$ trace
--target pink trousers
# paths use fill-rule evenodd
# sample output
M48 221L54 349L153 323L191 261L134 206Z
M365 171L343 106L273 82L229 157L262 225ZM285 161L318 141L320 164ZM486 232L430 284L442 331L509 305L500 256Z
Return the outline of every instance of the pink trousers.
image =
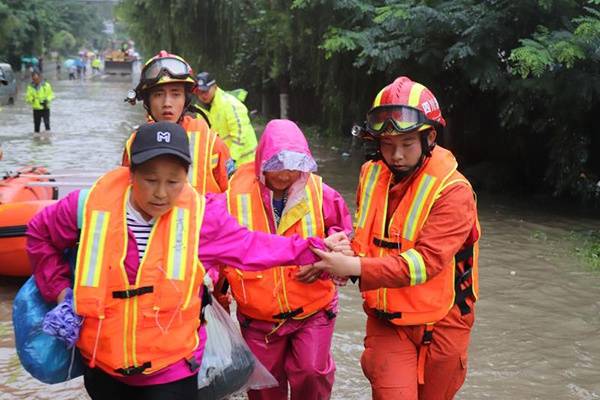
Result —
M249 400L288 400L288 383L292 400L321 400L330 398L334 381L335 365L331 352L331 344L335 323L335 318L331 318L323 310L305 320L288 320L283 325L273 332L275 325L271 322L250 319L240 314L238 316L242 329L242 333L251 350L261 362L279 382L279 387L248 392Z

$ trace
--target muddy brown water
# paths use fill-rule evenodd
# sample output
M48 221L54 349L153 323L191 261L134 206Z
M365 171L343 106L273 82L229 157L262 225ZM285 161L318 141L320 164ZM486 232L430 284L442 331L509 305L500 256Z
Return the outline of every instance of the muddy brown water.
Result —
M481 244L481 298L477 306L477 319L472 338L468 378L457 398L467 400L488 399L600 399L600 273L590 272L574 254L570 233L600 228L600 221L555 210L544 211L537 202L501 200L485 196L480 199L479 208L484 235ZM74 170L107 170L119 162L123 143L134 125L144 120L141 106L132 107L122 102L130 84L104 81L57 81L50 76L57 97L52 106L51 123L54 134L48 142L32 139L32 112L23 102L23 86L16 105L3 107L0 112L0 138L4 151L4 160L0 161L1 172L27 164L46 165L51 171ZM81 378L63 384L45 385L31 378L20 366L14 347L11 318L12 300L23 281L0 277L0 399L87 399ZM370 399L369 386L359 366L365 320L357 287L350 285L340 290L341 311L338 317L334 340L334 351L337 368L333 399ZM360 155L342 156L338 144L315 137L310 141L326 182L343 194L352 207Z

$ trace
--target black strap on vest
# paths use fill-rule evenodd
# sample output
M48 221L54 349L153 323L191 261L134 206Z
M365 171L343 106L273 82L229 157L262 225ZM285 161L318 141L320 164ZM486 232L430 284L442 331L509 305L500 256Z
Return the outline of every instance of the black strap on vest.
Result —
M141 373L145 370L151 367L152 363L148 361L144 363L144 364L137 367L119 368L114 371L118 373L125 376L131 376L136 375Z
M473 255L474 249L472 245L471 245L462 250L458 253L455 256L455 261L456 263L464 261L464 262L468 262L471 257L472 259Z
M304 311L302 307L301 307L294 310L287 312L285 312L271 316L275 319L282 320L292 318L300 314Z
M462 316L469 314L471 311L471 307L467 304L466 300L470 297L474 298L473 286L470 284L463 289L462 286L472 275L472 269L473 245L467 247L455 255L455 263L457 268L455 282L455 303L459 308ZM457 265L461 262L464 262L464 270L459 270Z
M114 291L112 292L112 296L113 298L122 299L132 298L133 297L149 293L151 293L155 290L153 286L145 286L143 287L139 287L139 288L120 291Z
M381 239L374 237L373 240L373 245L374 243L377 247L391 249L401 249L401 243L399 242L392 242Z
M375 310L375 315L379 318L384 320L388 320L402 318L402 313L400 312L389 313L381 310Z

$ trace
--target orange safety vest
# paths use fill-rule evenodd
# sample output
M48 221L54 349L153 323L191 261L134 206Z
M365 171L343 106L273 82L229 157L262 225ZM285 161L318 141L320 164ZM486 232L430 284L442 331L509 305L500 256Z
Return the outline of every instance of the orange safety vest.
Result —
M335 294L335 286L331 280L321 280L308 284L297 281L294 276L299 269L295 267L280 267L258 272L243 271L229 267L224 270L241 313L255 319L270 321L282 321L289 318L302 319L312 315L330 304ZM254 163L246 163L241 166L232 177L227 195L229 212L236 217L239 223L251 230L272 233L261 195L260 185L255 173ZM325 237L325 232L323 212L323 190L321 177L311 174L307 182L305 199L294 206L282 216L276 233L285 236L299 235L305 238L312 236Z
M358 256L383 257L389 255L399 255L407 262L410 273L410 286L399 288L384 288L362 292L367 308L372 310L378 317L388 320L397 325L410 325L431 324L444 318L455 303L466 313L465 297L472 296L475 301L478 295L478 252L479 224L477 220L471 234L453 260L433 278L428 278L423 257L414 247L422 228L426 222L432 207L442 191L452 185L463 184L470 185L466 178L456 171L457 163L452 153L436 145L428 162L419 172L406 192L386 227L389 188L392 180L392 173L383 161L367 162L361 170L359 202L353 247Z
M129 171L124 167L119 167L100 178L92 187L83 207L83 221L75 272L74 297L75 312L84 318L77 345L85 359L89 360L90 367L97 365L107 373L117 376L127 376L141 373L150 374L183 359L190 359L199 343L198 333L201 302L199 295L204 276L204 270L198 258L198 245L205 205L204 198L196 193L190 185L186 185L173 208L157 220L152 229L145 254L138 270L135 284L129 284L124 264L127 248L126 205L130 194Z
M183 119L180 124L187 131L190 144L190 154L192 158L192 162L188 176L189 183L201 194L210 193L221 193L222 191L213 174L213 171L217 166L219 162L219 154L213 154L213 148L218 134L210 130L207 124L203 119L190 117L186 115ZM131 158L131 146L136 133L133 133L126 143L126 152L128 162Z

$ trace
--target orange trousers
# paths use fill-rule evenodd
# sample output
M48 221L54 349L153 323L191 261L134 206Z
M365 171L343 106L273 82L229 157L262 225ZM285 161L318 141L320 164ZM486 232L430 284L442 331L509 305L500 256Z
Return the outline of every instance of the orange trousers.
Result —
M471 330L474 320L474 306L470 304L472 312L462 317L459 308L455 305L446 317L434 325L433 338L427 350L425 365L424 384L418 385L417 362L425 326L397 326L370 315L367 320L365 348L361 358L361 364L364 374L370 380L373 400L442 400L453 399L465 380L467 371L467 353Z

